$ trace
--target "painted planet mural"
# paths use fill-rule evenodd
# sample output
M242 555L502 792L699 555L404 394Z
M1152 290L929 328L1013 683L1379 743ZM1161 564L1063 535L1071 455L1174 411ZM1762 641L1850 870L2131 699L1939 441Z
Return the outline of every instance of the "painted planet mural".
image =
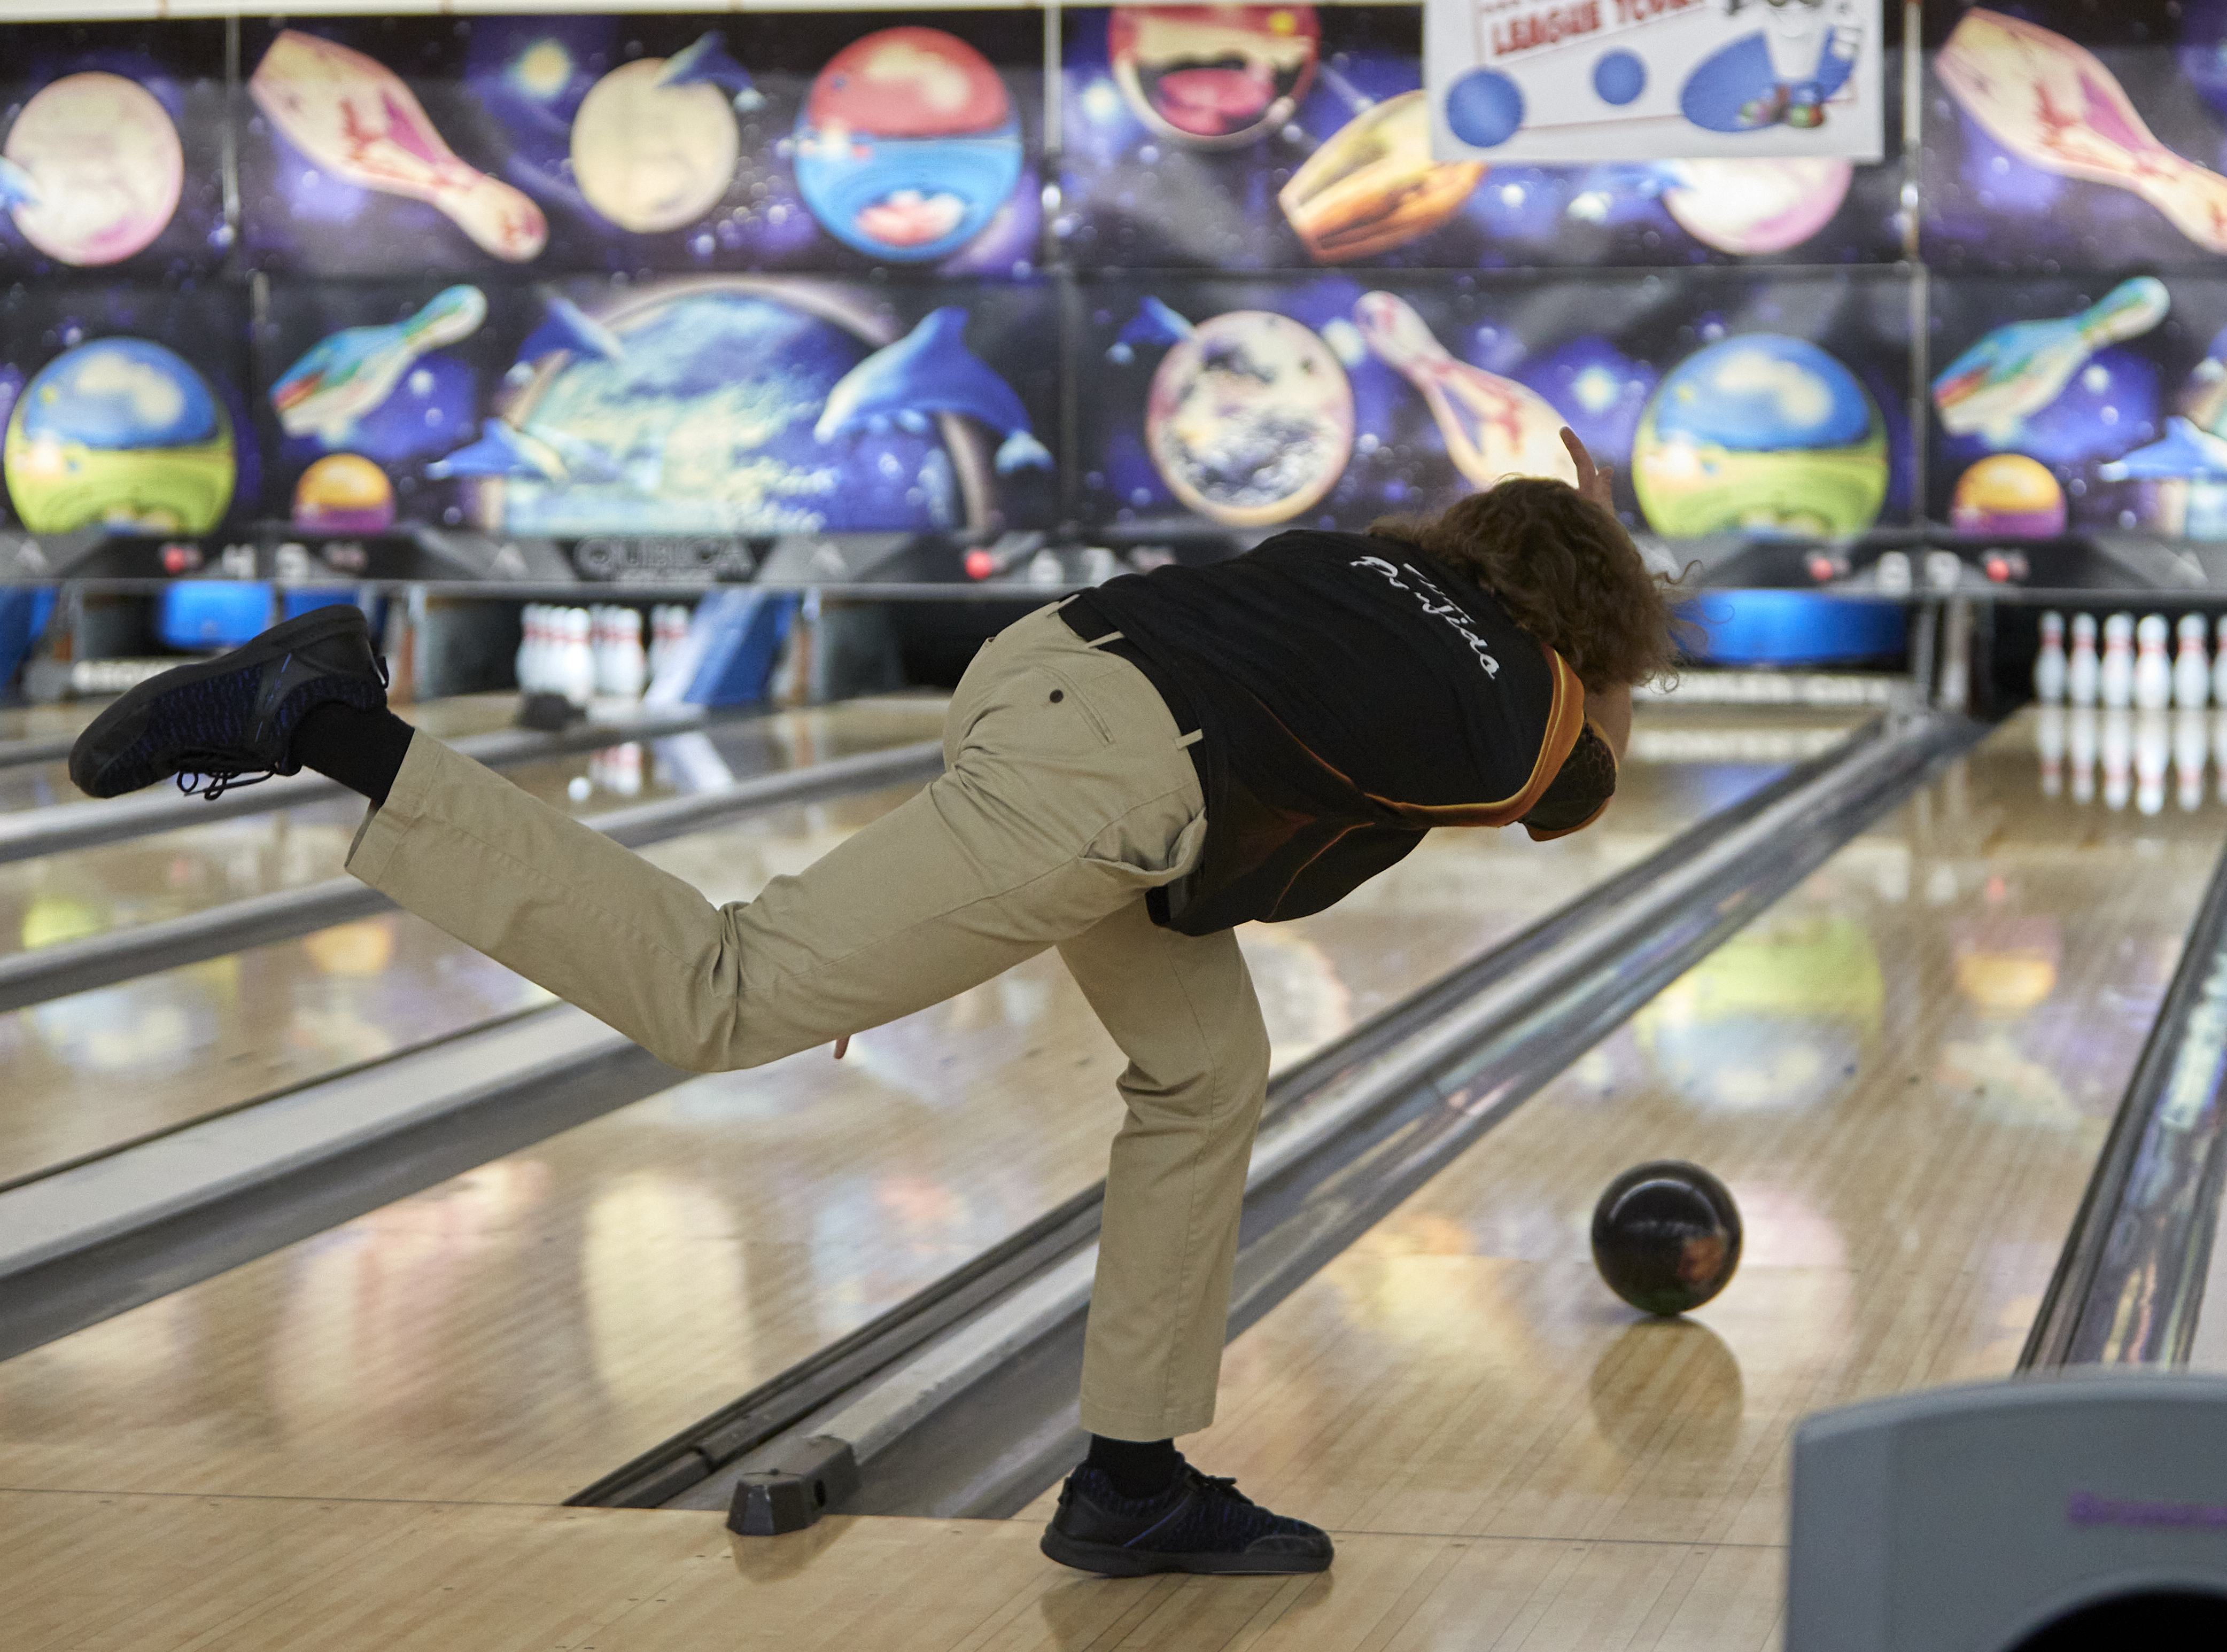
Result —
M1745 256L1777 253L1809 240L1830 221L1847 195L1854 175L1851 163L1832 158L1697 159L1671 162L1665 167L1670 181L1661 195L1663 207L1681 226L1704 244L1727 253Z
M1778 335L1752 334L1726 339L1694 354L1667 374L1641 418L1633 448L1632 482L1650 525L1671 538L1731 533L1798 535L1850 533L1871 526L1884 503L1890 476L1885 420L1869 394L1847 367L1813 343Z
M292 504L292 524L306 531L345 533L377 533L392 526L397 508L393 489L385 472L368 459L355 454L332 454L316 461L306 469L296 485Z
M868 427L822 437L817 431L837 386L886 341L871 311L738 277L637 294L595 316L623 346L616 355L567 352L549 356L506 412L515 462L475 472L478 516L490 529L562 535L613 533L761 533L941 529L972 520L989 468L974 434L934 411L946 401L938 388L957 363L917 362L909 398L894 389Z
M1961 534L2013 538L2047 538L2064 531L2068 504L2062 487L2046 467L2021 453L1992 455L1970 466L1958 477L1949 509L1951 524Z
M1343 473L1356 436L1354 403L1346 373L1325 341L1304 324L1273 312L1242 309L1209 318L1173 345L1161 360L1147 393L1145 433L1147 449L1165 481L1183 505L1214 520L1236 526L1286 521L1323 499Z
M597 213L622 229L644 233L673 230L703 218L719 201L733 179L740 152L740 137L727 96L718 86L704 82L661 86L668 60L643 59L622 65L601 78L581 101L571 127L571 155L575 178L584 196Z
M1316 77L1320 44L1320 25L1312 6L1126 6L1113 8L1108 22L1107 54L1114 81L1131 108L1147 129L1161 137L1196 147L1227 147L1249 143L1290 120Z
M214 529L225 515L236 480L235 438L230 418L208 385L191 365L164 346L136 338L112 338L83 344L63 354L34 376L16 404L0 456L9 490L23 524L34 533L64 533L98 524L148 533L201 533Z
M183 156L176 129L161 102L133 79L101 71L63 76L38 91L17 114L0 153L10 167L5 194L16 226L34 247L61 262L79 266L105 266L141 252L162 233L178 207L183 182Z
M822 226L844 244L876 258L909 262L941 258L978 236L1017 188L1024 163L1019 119L1004 82L976 48L941 30L906 25L878 31L851 43L829 61L812 84L795 133L795 177L805 204Z

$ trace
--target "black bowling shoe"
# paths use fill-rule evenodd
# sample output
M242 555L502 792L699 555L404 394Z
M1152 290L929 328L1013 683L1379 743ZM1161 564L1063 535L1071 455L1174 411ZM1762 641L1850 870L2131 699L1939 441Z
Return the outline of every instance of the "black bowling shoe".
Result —
M1273 1514L1237 1492L1231 1479L1208 1477L1181 1462L1174 1485L1155 1498L1134 1499L1120 1497L1104 1472L1085 1463L1068 1478L1041 1544L1043 1553L1064 1565L1104 1575L1133 1576L1170 1572L1209 1574L1282 1574L1318 1572L1330 1567L1335 1550L1328 1534L1302 1521Z
M354 606L331 606L284 622L223 656L165 672L127 692L99 715L76 741L68 761L71 780L95 798L114 797L175 775L182 791L215 798L233 786L300 770L289 746L302 718L316 705L335 699L366 711L384 705L387 677L385 663L372 649L365 616Z

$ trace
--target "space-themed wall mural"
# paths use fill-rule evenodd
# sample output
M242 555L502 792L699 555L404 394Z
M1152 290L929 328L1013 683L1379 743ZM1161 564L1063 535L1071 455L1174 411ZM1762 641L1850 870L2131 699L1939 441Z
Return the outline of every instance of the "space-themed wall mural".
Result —
M1567 168L1433 163L1422 117L1420 6L1387 3L257 17L0 26L0 529L18 535L337 539L920 534L975 546L1016 528L1120 548L1167 542L1215 555L1290 523L1341 525L1436 507L1513 470L1561 474L1560 423L1617 465L1618 507L1635 529L1666 540L1848 539L1917 527L1989 540L2125 533L2227 540L2227 0L1927 1L1918 40L1887 6L1888 160L1679 160ZM1921 54L1901 106L1905 47Z
M1570 168L1432 163L1421 75L1421 11L1413 4L1094 7L1062 10L1061 212L1050 226L1065 257L1080 266L1200 266L1244 269L1362 264L1438 269L1618 264L1668 265L1751 259L1812 264L1894 261L1904 256L1899 151L1892 138L1886 164L1857 167L1839 160L1697 160ZM1891 44L1887 82L1898 100L1898 45Z
M1057 359L1056 304L1041 284L876 284L804 277L699 276L617 283L585 277L548 285L314 283L278 289L257 339L258 419L273 456L268 506L302 532L380 533L399 519L556 539L614 533L761 535L856 532L986 533L1054 520Z
M1167 533L1188 518L1241 529L1290 521L1356 528L1385 513L1433 510L1508 473L1570 475L1556 432L1565 422L1618 470L1618 502L1632 522L1673 539L1748 533L1809 538L1846 536L1911 519L1912 469L1904 394L1909 374L1907 283L1886 271L1767 276L1699 271L1592 277L1412 276L1380 286L1348 273L1246 280L1110 278L1087 285L1085 357L1104 393L1084 399L1077 434L1081 514L1114 538Z
M850 11L755 15L351 17L246 21L240 29L249 113L239 154L246 258L260 270L338 275L517 269L568 271L846 270L891 265L958 275L1024 274L1038 257L1043 32L1041 14L1013 10L941 13Z

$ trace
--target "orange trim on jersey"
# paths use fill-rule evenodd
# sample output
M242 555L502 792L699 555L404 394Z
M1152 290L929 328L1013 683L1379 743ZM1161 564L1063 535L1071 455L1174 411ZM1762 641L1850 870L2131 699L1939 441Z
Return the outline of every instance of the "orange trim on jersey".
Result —
M1541 647L1554 682L1546 732L1532 770L1524 786L1510 798L1496 802L1433 806L1402 803L1371 795L1369 800L1392 812L1402 823L1425 829L1441 826L1501 826L1515 821L1531 808L1553 781L1585 727L1585 691L1574 672L1555 651L1541 642Z

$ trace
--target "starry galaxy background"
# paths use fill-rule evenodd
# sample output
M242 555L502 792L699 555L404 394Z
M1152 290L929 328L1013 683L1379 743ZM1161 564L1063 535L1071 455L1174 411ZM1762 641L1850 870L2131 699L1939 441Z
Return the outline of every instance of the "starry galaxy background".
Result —
M1718 339L1766 332L1811 341L1857 376L1879 409L1892 462L1882 526L1946 519L1958 477L1990 452L2021 452L2050 469L2075 529L2170 531L2158 482L2106 481L2103 466L2160 438L2197 387L2227 380L2227 284L2208 253L2130 191L2051 175L2004 154L1925 72L1916 233L1930 277L1928 374L1997 325L2069 316L2138 271L2159 274L2173 301L2160 327L2096 354L2016 432L1956 437L1929 424L1920 498L1908 317L1917 273L1904 258L1903 155L1856 171L1846 200L1815 235L1780 252L1739 258L1695 240L1664 208L1661 167L1492 168L1444 224L1392 249L1326 267L1311 258L1276 198L1293 171L1362 112L1420 85L1419 7L1320 6L1315 70L1288 118L1226 148L1192 145L1148 128L1115 81L1107 8L1062 12L1056 86L1047 86L1043 13L1030 10L265 18L239 22L239 73L251 74L280 29L297 28L360 50L399 73L462 158L532 197L548 219L546 247L520 264L498 261L430 205L336 182L293 150L227 76L225 22L10 25L0 67L0 144L41 86L92 70L143 86L178 132L186 180L177 211L144 249L108 267L73 268L38 252L0 209L0 399L12 397L73 343L115 335L175 348L235 416L240 475L228 527L287 522L295 482L313 460L345 450L382 469L403 523L473 526L500 490L427 470L520 405L520 351L560 295L592 312L688 280L775 284L672 312L647 348L636 405L607 405L609 439L641 483L597 482L568 506L542 491L540 520L621 533L694 519L680 476L707 474L701 456L660 469L648 444L706 373L748 380L745 344L790 281L828 292L894 339L941 304L963 310L967 349L1011 389L1056 466L994 474L986 520L1132 538L1222 532L1183 510L1148 455L1142 410L1162 345L1120 340L1148 296L1194 322L1255 308L1311 328L1347 373L1356 431L1345 468L1305 519L1354 526L1385 512L1434 508L1465 488L1415 388L1357 341L1353 303L1376 287L1403 297L1457 356L1535 389L1620 471L1619 506L1643 526L1629 481L1633 436L1648 399L1680 363ZM965 244L922 258L879 258L827 230L798 180L801 119L814 82L852 41L888 28L942 29L979 54L1013 111L1014 182ZM714 33L748 85L723 81L741 158L697 219L637 233L597 211L573 169L572 130L590 89L629 62L679 57ZM2098 12L2081 0L2042 0L2015 10L2092 48L2166 144L2197 163L2227 171L2227 0L2136 0ZM267 399L277 377L339 328L399 319L457 281L482 292L489 315L472 335L418 360L341 446L280 430ZM916 416L844 440L814 519L829 531L935 530L954 521L953 450ZM756 448L738 437L733 462L814 469L816 405L873 342L807 304L818 330L786 366L798 388ZM1937 51L1968 0L1930 0L1923 44ZM703 519L780 526L789 514L705 507ZM967 439L987 454L1005 437L975 420ZM1886 8L1886 48L1900 57L1900 9ZM227 218L226 156L233 156L236 214ZM669 328L705 326L699 353Z
M1314 262L1278 204L1277 195L1296 169L1365 108L1422 85L1420 8L1398 5L1326 5L1315 8L1322 35L1316 76L1290 122L1236 149L1201 149L1158 137L1140 121L1117 86L1109 61L1108 8L1062 11L1061 210L1050 226L1065 258L1080 267L1201 266L1241 270L1312 267ZM1631 265L1882 263L1902 258L1900 7L1886 7L1886 159L1859 168L1839 211L1815 237L1782 253L1735 258L1692 237L1661 203L1662 177L1643 166L1493 167L1445 225L1390 251L1352 262L1372 268L1478 269Z
M1035 266L1040 225L1043 27L1037 13L1017 10L882 13L849 10L833 13L340 18L243 21L242 70L250 73L282 26L303 29L376 58L402 76L460 158L532 196L549 220L548 247L530 264L535 272L867 271L878 261L845 246L817 222L796 184L795 149L799 115L815 76L844 45L884 27L933 25L973 46L995 69L1020 120L1020 181L989 225L962 249L928 268L945 276L1026 277ZM737 112L742 156L728 187L702 219L664 233L637 234L616 226L589 205L572 171L571 120L595 83L616 67L644 57L672 58L714 29L748 73L757 100ZM507 270L431 207L346 184L319 171L246 103L239 158L245 256L255 268L278 272L359 276L439 271L483 274Z
M1630 456L1643 411L1667 371L1705 346L1743 334L1777 333L1813 341L1852 371L1885 419L1891 466L1882 525L1910 521L1914 475L1906 401L1910 362L1905 284L1889 271L1824 272L1768 278L1726 271L1599 277L1581 284L1546 277L1486 274L1407 276L1388 287L1413 306L1444 347L1461 360L1528 386L1554 405L1595 455L1615 464L1618 513L1634 527L1644 526L1630 482ZM1173 500L1143 440L1144 404L1162 349L1120 340L1149 296L1193 322L1237 309L1273 310L1313 327L1342 361L1354 397L1357 438L1343 475L1300 525L1357 529L1381 514L1439 509L1467 490L1422 396L1369 348L1352 322L1353 303L1376 283L1343 274L1248 280L1105 278L1086 285L1081 367L1105 392L1080 400L1077 505L1084 520L1116 540L1147 539L1196 526Z

